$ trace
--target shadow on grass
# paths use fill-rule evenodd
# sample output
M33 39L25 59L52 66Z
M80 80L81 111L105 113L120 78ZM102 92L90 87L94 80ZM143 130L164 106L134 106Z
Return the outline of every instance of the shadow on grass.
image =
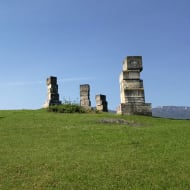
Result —
M104 123L117 124L122 124L126 125L124 124L131 126L137 126L135 127L139 126L143 126L142 125L136 122L132 121L125 120L123 119L109 118L103 118L105 119L101 119L100 122L100 123Z

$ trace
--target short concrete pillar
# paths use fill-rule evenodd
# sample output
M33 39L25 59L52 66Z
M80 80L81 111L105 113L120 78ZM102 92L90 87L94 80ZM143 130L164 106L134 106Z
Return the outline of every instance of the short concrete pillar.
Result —
M46 101L43 107L45 107L45 108L50 106L53 105L57 105L61 104L61 101L59 99L58 86L57 81L57 77L51 76L48 78L47 78L46 82L48 90L47 100Z
M90 85L88 84L83 84L81 85L80 86L80 105L88 109L92 108L91 107L90 94Z
M95 100L96 98L96 108L98 111L107 112L108 112L108 104L106 100L106 95L98 94L100 95L96 95Z

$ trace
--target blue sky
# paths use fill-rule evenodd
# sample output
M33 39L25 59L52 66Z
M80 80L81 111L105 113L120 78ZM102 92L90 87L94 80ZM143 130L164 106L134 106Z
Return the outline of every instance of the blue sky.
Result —
M46 78L50 76L57 76L58 80L60 99L65 99L73 101L79 101L79 85L87 83L91 85L91 97L92 105L95 106L95 95L101 93L107 95L108 104L110 109L116 109L120 102L119 75L122 69L122 64L123 60L126 56L139 55L143 56L143 63L144 69L141 75L144 82L146 102L151 102L153 107L167 105L186 106L190 106L190 76L189 72L190 68L190 0L0 0L0 93L0 109L36 109L41 108L45 101L47 95Z

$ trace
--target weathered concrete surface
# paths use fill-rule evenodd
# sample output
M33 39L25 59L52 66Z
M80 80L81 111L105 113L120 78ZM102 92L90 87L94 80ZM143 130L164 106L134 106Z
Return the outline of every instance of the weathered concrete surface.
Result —
M118 114L131 115L141 115L152 116L152 111L151 104L149 103L124 103L126 104L122 103L121 103L118 108L117 112Z
M148 115L152 115L151 106L152 105L148 103L145 103L145 95L144 91L143 80L140 79L140 73L143 69L142 62L142 56L129 56L124 60L123 65L123 70L120 75L119 79L120 85L120 95L121 103L118 108L117 111L118 114L125 114L129 115L133 114Z
M50 106L53 105L57 105L61 104L61 101L59 99L58 87L57 82L57 77L51 76L48 78L47 78L46 82L48 90L47 100L46 101L43 107L45 108Z
M107 112L108 112L108 104L106 100L106 95L98 94L100 95L96 95L95 100L96 98L96 108L98 111Z
M88 84L84 84L80 85L80 105L88 109L91 109L90 93L90 85Z

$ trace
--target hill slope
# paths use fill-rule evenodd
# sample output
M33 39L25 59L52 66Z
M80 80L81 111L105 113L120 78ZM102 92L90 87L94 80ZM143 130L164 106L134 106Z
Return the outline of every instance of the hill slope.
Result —
M26 111L0 111L0 189L31 190L46 189L50 190L67 189L80 189L84 190L95 189L153 189L190 189L190 159L190 121L164 119L139 116L119 116L112 114L61 114L49 113L43 110L35 111Z

